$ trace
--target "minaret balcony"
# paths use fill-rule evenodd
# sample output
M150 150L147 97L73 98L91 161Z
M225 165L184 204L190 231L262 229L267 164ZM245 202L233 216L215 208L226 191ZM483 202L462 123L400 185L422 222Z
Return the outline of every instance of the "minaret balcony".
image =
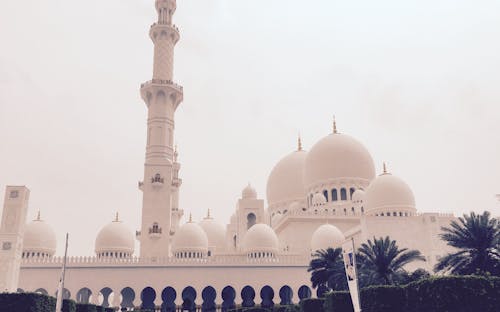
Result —
M141 84L141 96L145 103L149 107L151 100L157 93L161 91L165 93L173 99L174 111L183 100L183 87L175 83L171 80L155 79L151 80Z
M151 25L150 30L150 37L153 42L157 40L171 39L174 44L177 43L180 38L179 30L175 25L171 25L164 23L155 23Z

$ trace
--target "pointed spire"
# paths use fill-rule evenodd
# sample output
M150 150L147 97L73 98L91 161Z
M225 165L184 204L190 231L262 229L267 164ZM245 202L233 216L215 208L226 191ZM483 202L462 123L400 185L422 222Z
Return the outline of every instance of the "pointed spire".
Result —
M36 220L37 221L41 221L41 219L40 210L38 209Z
M333 134L337 134L338 133L337 130L336 118L334 114L333 117Z
M302 151L302 144L300 132L299 131L298 138L298 144L297 151Z
M115 218L114 222L119 222L119 213L117 212L116 211Z

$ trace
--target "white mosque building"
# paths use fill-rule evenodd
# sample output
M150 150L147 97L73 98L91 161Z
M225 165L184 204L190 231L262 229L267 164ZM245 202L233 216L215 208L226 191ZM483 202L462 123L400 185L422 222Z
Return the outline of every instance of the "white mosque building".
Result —
M334 122L332 132L317 141L309 151L303 150L299 139L297 149L280 159L270 173L267 183L266 203L249 184L244 188L227 225L220 224L208 214L202 221L182 223L183 211L179 204L179 193L182 183L174 142L174 114L183 99L183 88L173 82L173 49L179 38L179 32L172 22L177 0L156 0L157 21L150 28L150 36L154 44L153 79L141 85L140 92L148 110L146 155L143 180L138 186L143 195L141 228L136 231L125 226L118 216L96 234L94 255L68 257L64 296L80 302L92 302L114 307L159 306L166 312L176 305L221 305L223 309L237 304L297 302L301 298L313 296L307 267L314 251L338 246L347 239L354 238L356 245L374 237L390 235L400 246L421 251L427 261L413 264L412 270L420 266L430 271L438 259L450 250L438 236L441 226L446 226L454 217L448 214L418 212L412 190L402 179L390 173L385 167L381 174L377 174L370 152L357 139L338 131ZM5 195L0 235L0 289L55 294L63 259L56 256L56 234L41 216L26 225L29 191L25 186L8 186ZM136 238L140 244L140 250L133 249Z

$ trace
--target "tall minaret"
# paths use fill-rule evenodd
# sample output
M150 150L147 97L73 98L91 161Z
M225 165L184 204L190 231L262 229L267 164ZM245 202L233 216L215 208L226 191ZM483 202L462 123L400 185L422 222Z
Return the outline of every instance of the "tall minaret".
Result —
M174 112L183 99L183 88L173 82L173 57L174 47L179 39L179 31L172 23L172 17L176 9L176 0L156 0L155 5L159 20L150 27L150 36L154 44L154 54L153 79L141 85L141 95L148 109L146 157L143 182L139 183L140 188L143 192L143 202L141 231L139 236L141 257L169 257L169 238L171 225L172 205L172 193L176 186L174 175L173 153Z

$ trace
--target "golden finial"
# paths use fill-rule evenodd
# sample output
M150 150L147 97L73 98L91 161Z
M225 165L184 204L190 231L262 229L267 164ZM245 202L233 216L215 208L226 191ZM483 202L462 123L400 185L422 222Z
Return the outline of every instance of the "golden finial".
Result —
M37 215L36 221L40 221L41 219L40 210L38 210Z
M190 213L189 218L189 223L190 223L194 222L192 220L192 213Z
M117 211L115 215L115 221L114 219L115 222L119 222L119 214Z
M300 132L299 131L298 138L298 151L302 151L302 144Z
M335 134L339 133L337 131L336 119L334 114L333 117L333 133Z

